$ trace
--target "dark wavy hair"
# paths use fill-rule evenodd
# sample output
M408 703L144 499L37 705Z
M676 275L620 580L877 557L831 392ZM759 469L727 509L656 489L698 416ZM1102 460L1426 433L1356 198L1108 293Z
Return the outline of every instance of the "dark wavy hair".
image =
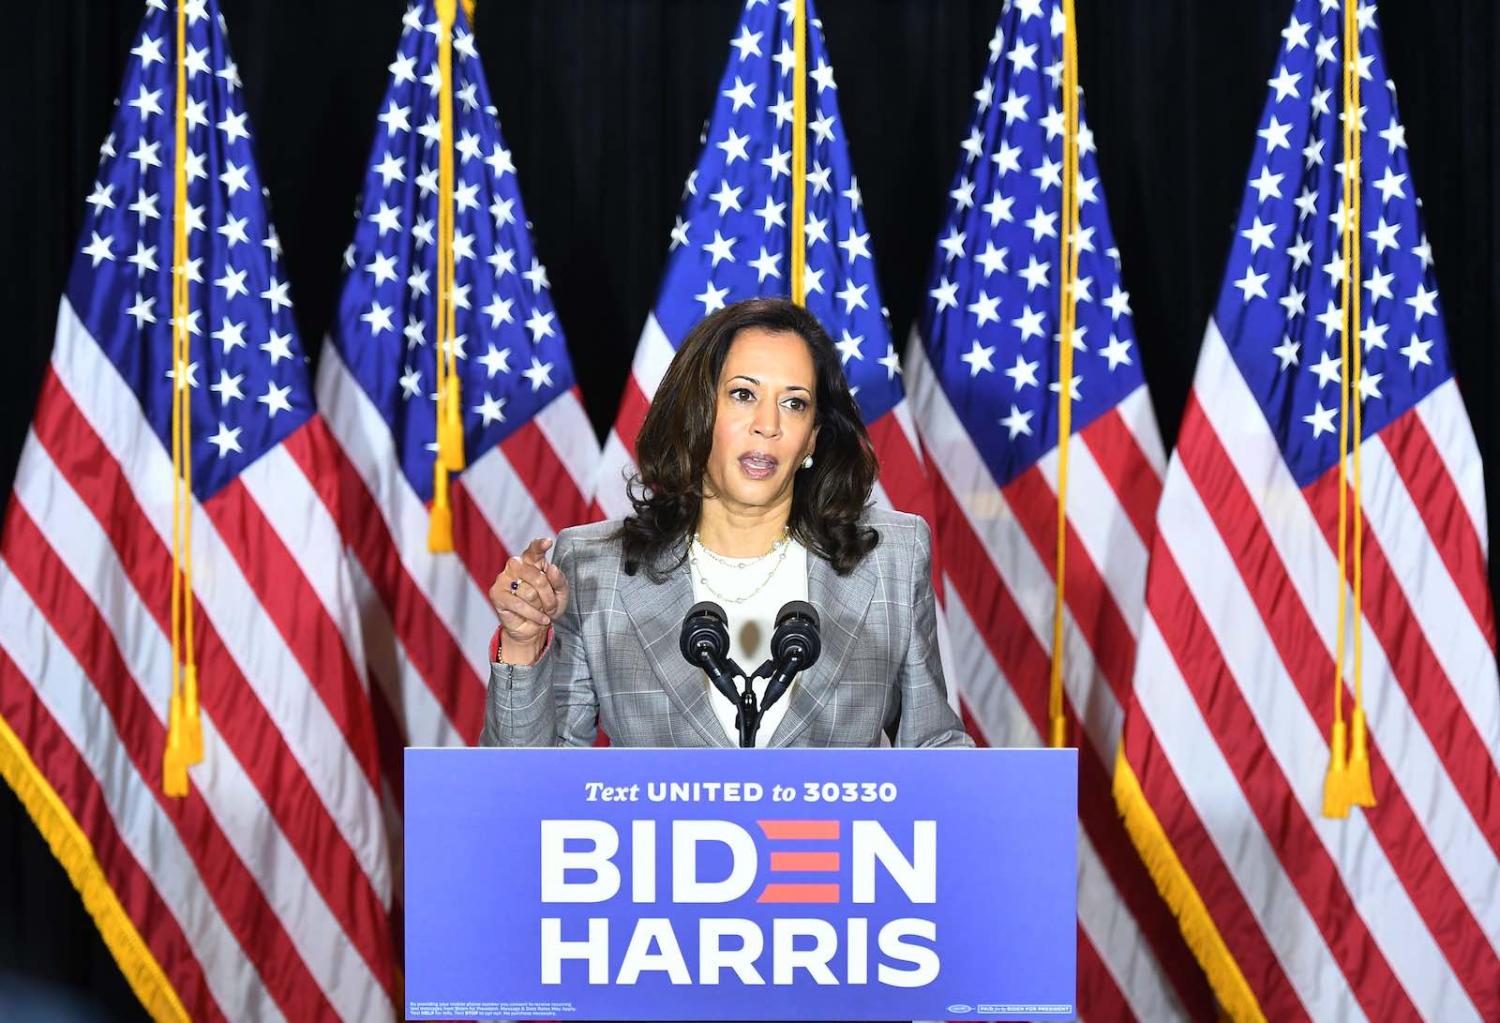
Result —
M796 333L808 346L815 369L815 426L819 429L813 468L796 470L789 524L790 534L812 553L829 561L840 576L849 573L880 542L876 530L860 523L878 473L878 462L857 406L844 377L839 353L824 327L805 308L784 299L755 299L733 304L700 321L686 337L664 375L639 432L636 447L638 471L628 483L634 513L624 520L616 535L622 541L625 572L632 575L644 564L651 579L659 583L682 565L687 555L687 540L697 525L703 499L703 479L713 440L719 379L733 340L744 330L756 328L775 333Z

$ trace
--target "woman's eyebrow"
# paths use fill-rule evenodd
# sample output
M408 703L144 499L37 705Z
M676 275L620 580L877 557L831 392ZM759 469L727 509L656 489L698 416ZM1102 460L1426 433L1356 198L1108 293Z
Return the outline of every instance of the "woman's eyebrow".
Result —
M732 380L744 380L758 386L763 382L761 380L745 374L739 374L729 379ZM792 384L783 388L783 392L799 391L810 394L812 393L810 389L804 386Z

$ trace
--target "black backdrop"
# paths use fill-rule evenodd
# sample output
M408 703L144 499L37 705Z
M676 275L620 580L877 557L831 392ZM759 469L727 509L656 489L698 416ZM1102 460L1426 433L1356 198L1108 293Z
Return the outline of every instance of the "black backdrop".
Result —
M478 0L477 39L590 415L601 433L609 426L658 279L682 183L693 162L741 0ZM1146 371L1166 441L1174 437L1208 312L1217 293L1264 95L1290 4L1284 0L1078 0L1081 76ZM0 491L7 495L51 345L58 302L142 4L137 0L8 0L5 55L0 64L0 306L7 354L0 377ZM389 61L399 34L403 0L221 0L286 258L303 343L314 355L335 307L341 264ZM920 301L948 186L1001 0L818 0L884 294L898 338L906 338ZM1386 0L1380 18L1436 262L1453 353L1481 450L1493 462L1500 451L1500 420L1486 399L1500 379L1496 347L1500 292L1500 11L1494 0ZM8 789L0 795L0 998L19 976L90 991L108 1019L142 1015L69 885ZM1493 478L1488 483L1493 535L1500 501Z

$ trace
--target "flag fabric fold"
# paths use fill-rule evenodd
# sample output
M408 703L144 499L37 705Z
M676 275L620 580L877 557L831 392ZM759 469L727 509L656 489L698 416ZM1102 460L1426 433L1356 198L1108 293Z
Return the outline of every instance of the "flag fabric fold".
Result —
M1059 419L1066 122L1063 98L1067 20L1062 0L1008 3L997 25L952 186L921 320L907 355L912 401L935 496L956 678L972 732L993 745L1032 746L1047 743L1058 556ZM1164 458L1142 368L1080 92L1073 191L1077 204L1072 354L1062 659L1065 734L1080 756L1079 1009L1082 1018L1211 1018L1213 1000L1166 907L1150 890L1150 881L1107 796L1142 612L1147 554Z
M531 540L585 520L599 445L582 407L546 270L535 253L510 151L504 142L466 11L449 0L423 0L409 6L376 123L358 221L346 257L346 273L334 328L323 349L317 380L318 401L339 445L340 530L353 565L381 748L386 807L393 833L399 835L402 747L476 744L482 727L489 644L498 622L486 592L510 556L519 554ZM433 542L439 519L445 523L451 550ZM462 462L448 466L447 444L456 444Z
M295 329L279 242L264 201L237 71L216 0L150 1L133 47L59 311L56 340L0 537L0 768L57 854L139 998L160 1019L367 1019L393 1016L397 981L387 921L393 885L380 808L377 748L351 576L341 554L330 491L333 451ZM183 685L195 673L197 700Z
M1176 450L1166 473L1151 556L1145 616L1114 790L1132 835L1230 1015L1238 1019L1500 1019L1500 697L1486 566L1486 518L1480 459L1451 365L1432 261L1373 3L1296 0L1274 67L1220 296L1208 325ZM1364 800L1324 782L1347 734L1354 768L1362 711L1371 789Z

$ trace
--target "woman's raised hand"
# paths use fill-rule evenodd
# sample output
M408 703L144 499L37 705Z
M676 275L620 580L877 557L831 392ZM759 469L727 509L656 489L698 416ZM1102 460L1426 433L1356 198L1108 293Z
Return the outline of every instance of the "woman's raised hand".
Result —
M565 610L569 592L568 582L561 570L546 560L546 553L555 542L549 538L539 538L532 541L521 554L510 558L489 591L489 597L499 617L504 633L501 644L500 659L506 663L527 664L534 662L543 650L549 626Z

